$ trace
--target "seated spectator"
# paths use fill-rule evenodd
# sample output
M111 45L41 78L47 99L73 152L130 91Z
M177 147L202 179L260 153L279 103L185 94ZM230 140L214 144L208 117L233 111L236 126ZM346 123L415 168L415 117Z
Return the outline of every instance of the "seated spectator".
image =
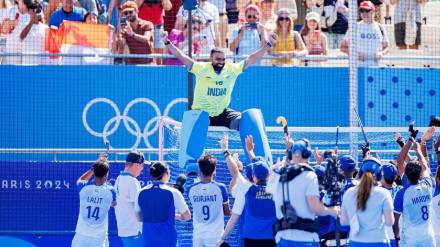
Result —
M381 25L374 21L374 5L369 1L363 1L360 5L359 10L362 20L357 23L357 36L355 41L357 45L356 55L358 58L360 66L379 66L379 60L388 52L389 48L389 43L387 35L384 29ZM347 34L344 39L341 43L341 51L348 54L349 50L349 44L350 40Z
M300 33L303 40L307 48L309 55L327 55L327 39L326 35L321 32L319 24L320 18L319 14L315 12L309 12L306 16L306 23L303 27ZM320 61L305 61L307 66L314 66L322 64Z
M88 24L98 24L98 16L97 12L87 12L84 17L84 22Z
M0 52L5 52L6 50L6 35L9 34L10 30L9 23L11 22L8 17L9 1L7 0L0 0ZM0 64L2 63L3 57L0 57Z
M126 17L126 21L122 21L122 17L120 27L118 30L118 50L120 54L124 54L124 47L127 46L130 54L152 54L153 48L153 33L154 27L152 23L148 21L143 20L138 17L138 8L135 2L131 1L128 1L123 4L122 13ZM151 65L155 64L152 58L129 58L127 60L127 64L147 64Z
M421 43L421 27L422 23L421 12L421 6L426 0L391 0L391 4L395 5L394 12L394 33L396 45L401 49L418 49Z
M211 50L216 47L220 47L219 28L219 11L217 7L211 3L206 0L198 0L198 9L191 11L193 15L200 17L201 21L205 24L206 28L202 28L200 35L204 38L206 37L207 44L202 48L200 54L206 55L210 55ZM183 10L183 6L181 6L178 12L177 17L175 29L183 30L188 17L188 10Z
M86 12L83 8L75 6L74 5L76 1L77 0L62 0L62 7L59 9L53 12L48 23L49 27L59 27L64 20L74 21L81 22L84 20L84 16Z
M273 56L280 57L280 59L276 59L272 60L273 65L278 66L290 66L294 65L294 57L307 55L307 50L298 32L293 30L293 21L291 17L290 13L288 9L280 9L277 14L277 27L275 31L278 37L278 40L273 49L268 53Z
M23 0L28 9L28 13L30 17L29 23L28 23L20 34L20 38L22 45L22 51L25 53L41 53L45 51L45 39L46 31L49 27L44 23L43 8L42 3L38 0ZM44 64L48 57L31 56L25 56L22 60L22 64Z
M232 34L230 46L230 50L238 56L246 56L254 52L264 45L265 37L265 33L264 26L259 22L260 14L260 10L258 6L254 5L249 5L246 9L245 13L246 19L246 23L242 24L241 27L237 28ZM260 62L259 61L254 64L259 66ZM242 60L246 58L241 58L238 60Z
M187 54L188 40L188 34L189 30L186 24L184 31L176 30L178 29L173 29L168 36L169 41ZM193 41L192 39L193 45L193 54L200 54L200 47L202 42L196 38L199 34L203 25L202 21L195 15L192 19L192 33ZM170 58L165 61L165 65L183 65L178 59ZM167 54L172 54L169 50Z

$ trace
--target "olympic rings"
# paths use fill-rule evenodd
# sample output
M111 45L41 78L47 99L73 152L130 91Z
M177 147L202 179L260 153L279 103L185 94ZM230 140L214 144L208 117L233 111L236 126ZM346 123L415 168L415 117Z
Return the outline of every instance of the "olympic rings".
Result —
M140 144L142 138L147 148L153 148L148 138L148 137L154 134L159 128L159 121L162 116L161 112L157 104L153 100L146 98L137 98L129 102L125 108L122 115L119 108L112 100L105 98L96 98L89 101L83 109L82 120L84 126L88 133L92 135L103 139L104 143L108 142L108 137L116 132L119 127L121 120L123 121L125 127L130 134L136 137L136 140L131 149L137 148ZM108 120L104 126L102 132L99 132L92 129L88 123L87 118L88 112L93 105L99 103L104 103L110 105L113 109L115 113L115 116ZM133 118L128 116L130 110L134 105L139 103L145 103L151 106L156 114L157 115L150 119L142 130L140 126ZM187 98L176 98L169 102L165 108L164 111L163 117L169 117L168 115L171 109L175 104L182 103L188 103ZM110 126L114 123L114 125L110 130ZM150 131L150 127L154 124L154 126ZM133 125L134 129L129 125Z

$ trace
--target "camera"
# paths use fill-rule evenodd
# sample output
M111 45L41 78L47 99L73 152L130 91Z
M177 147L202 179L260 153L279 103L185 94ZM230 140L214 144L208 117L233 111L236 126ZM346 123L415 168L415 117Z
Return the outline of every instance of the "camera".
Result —
M246 23L246 27L250 29L257 29L257 23Z
M126 16L122 16L120 21L120 25L123 27L127 25L127 23Z
M335 206L340 205L341 201L341 191L344 186L344 181L345 179L343 175L339 173L339 169L340 165L337 161L336 155L333 154L325 160L324 164L326 168L323 181L324 189L326 192L324 199L324 204L327 206Z

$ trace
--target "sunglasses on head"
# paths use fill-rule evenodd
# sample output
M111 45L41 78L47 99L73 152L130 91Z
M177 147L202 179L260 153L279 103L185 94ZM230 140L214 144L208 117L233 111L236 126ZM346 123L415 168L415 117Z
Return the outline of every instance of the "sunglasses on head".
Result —
M369 13L372 11L368 9L360 9L360 11L359 9L360 13Z
M278 17L278 19L276 20L281 21L290 21L290 18L288 17Z
M247 15L247 18L249 19L253 18L251 19L256 19L259 17L256 15Z
M134 13L134 11L124 11L123 14L126 15L130 15Z

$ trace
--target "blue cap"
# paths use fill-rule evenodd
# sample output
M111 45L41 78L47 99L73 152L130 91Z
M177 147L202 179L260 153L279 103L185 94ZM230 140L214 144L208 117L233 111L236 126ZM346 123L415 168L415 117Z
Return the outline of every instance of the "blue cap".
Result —
M384 165L383 164L382 169L383 176L386 180L390 180L394 181L397 176L397 169L393 164L389 163L388 163Z
M259 161L252 164L252 170L253 176L254 176L260 180L266 180L268 175L269 175L269 168L265 161Z
M364 173L368 171L370 171L374 173L376 175L380 173L381 171L381 163L378 159L371 157L369 158L364 160L362 166L361 171Z
M351 171L355 169L356 168L356 164L352 156L348 155L345 155L339 158L340 165L340 168L344 171Z
M126 157L126 162L135 163L144 163L144 154L141 152L137 150L131 150Z
M252 163L247 165L244 168L244 172L243 172L245 176L249 181L253 182L252 173L253 168L252 167L253 164Z
M325 167L321 165L316 165L313 167L318 178L319 179L323 179L324 177L325 171Z

